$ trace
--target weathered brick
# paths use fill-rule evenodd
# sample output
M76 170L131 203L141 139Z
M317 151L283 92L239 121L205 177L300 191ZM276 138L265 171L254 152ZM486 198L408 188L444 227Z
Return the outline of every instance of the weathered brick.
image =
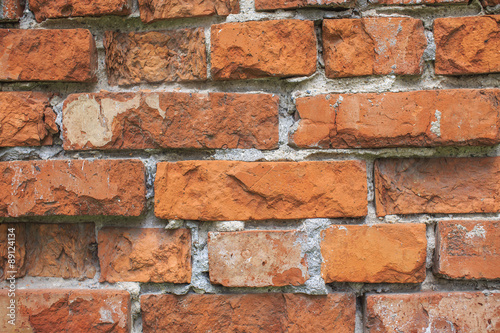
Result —
M198 161L164 162L158 163L155 184L155 213L159 218L197 220L245 220L290 219L325 217L359 217L367 214L367 190L366 167L364 161L349 161L319 162L251 162L225 161Z
M351 294L334 293L323 296L313 296L297 294L286 294L269 293L265 294L229 295L200 295L192 294L184 296L166 295L141 295L141 304L143 333L180 332L284 332L290 333L309 332L337 332L341 333L354 332L355 320L355 297Z
M436 74L454 75L488 73L500 72L500 15L494 16L482 16L447 18L439 18L434 21L434 36L436 47L435 70Z
M51 95L46 93L32 92L0 92L0 147L27 146L51 145L53 141L53 134L58 133L58 128L55 122L56 116L49 102Z
M33 215L114 215L139 216L145 207L145 172L143 162L136 160L46 160L44 161L24 161L0 162L0 216L9 217L15 217Z
M293 230L283 231L257 231L253 230L238 232L210 232L208 240L208 252L210 280L213 283L231 287L253 287L299 285L303 284L309 278L305 252L301 244L307 240L305 234Z
M64 149L133 149L156 148L248 148L269 149L276 148L278 144L278 113L279 97L268 94L251 94L211 93L207 94L162 92L158 93L110 93L105 91L93 94L71 94L64 103L63 118Z
M103 41L106 55L106 66L109 85L127 85L145 82L154 83L163 82L207 80L207 66L205 40L203 28L194 28L192 29L181 29L165 31L154 31L138 33L134 32L125 33L106 31Z
M425 224L381 224L377 225L334 225L321 232L321 251L323 259L321 271L326 283L337 282L390 283L413 283L422 282L426 275L426 229Z
M46 19L71 17L88 16L119 15L129 15L131 12L132 4L132 0L95 0L91 1L71 0L29 0L29 8L34 14L37 21L41 22Z
M330 78L388 74L407 75L421 74L423 69L423 62L422 57L427 44L422 21L417 19L409 18L398 18L380 17L376 18L323 20L323 52L325 60L325 66L326 76Z
M272 20L270 21L260 21L237 23L231 23L212 25L211 30L211 70L213 78L217 80L232 79L247 79L269 77L280 77L307 76L311 75L316 71L317 53L316 40L313 21L291 20Z
M0 2L0 21L15 21L19 20L22 15L24 6L23 5L20 0L3 0L1 1Z
M448 278L457 279L500 279L500 221L439 221L437 232L436 261L434 267L435 272Z
M0 81L57 81L80 82L91 82L96 81L97 55L94 39L89 30L81 29L0 29L0 69Z
M25 289L16 291L16 304L15 325L8 323L9 304L11 299L8 295L8 290L0 290L0 331L7 333L23 332L28 333L79 332L116 333L128 333L130 329L130 296L128 291L103 289L99 290L71 289Z
M98 252L101 270L100 281L113 283L117 281L186 283L191 282L191 235L188 229L165 230L164 228L126 228L104 227L98 233Z
M292 1L284 0L255 0L255 8L257 11L261 11L281 9L290 9L308 7L326 7L324 6L333 7L350 7L355 6L356 0L317 0L319 1L312 0L290 0Z
M300 119L298 127L291 137L291 142L299 147L308 148L363 148L402 147L484 145L494 145L500 141L499 133L500 89L483 89L479 90L453 89L390 93L332 94L298 98L296 104Z
M500 331L500 293L464 292L443 292L439 293L425 292L426 293L403 294L368 295L366 300L367 318L367 332L413 332L417 333L434 332L471 332L494 333Z
M495 6L500 4L500 0L481 0L481 4L485 7L490 6Z
M17 278L25 276L26 272L26 226L29 223L2 223L0 226L0 280L4 280L13 276ZM9 234L13 233L15 238L9 238ZM10 229L15 229L11 233Z
M442 5L463 4L467 4L469 0L368 0L369 3L383 5Z
M375 165L375 191L377 215L382 216L389 214L448 213L487 213L500 211L500 203L497 199L500 195L500 158L494 157L484 158L441 158L419 159L392 159L376 160Z
M143 22L149 23L164 19L183 18L192 17L211 16L215 15L222 16L226 16L230 14L235 14L239 13L239 0L212 0L192 1L170 0L139 0L139 6L141 18Z

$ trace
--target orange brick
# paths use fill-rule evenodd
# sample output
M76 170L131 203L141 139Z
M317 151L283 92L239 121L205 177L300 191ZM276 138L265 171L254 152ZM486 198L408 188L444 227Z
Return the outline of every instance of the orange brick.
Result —
M29 0L29 8L34 14L37 21L41 22L46 19L86 16L121 15L129 15L131 12L132 4L132 0L95 0L91 1L73 0Z
M321 7L328 6L328 8L335 7L350 7L355 6L356 0L317 0L319 1L311 0L290 0L292 1L284 0L255 0L255 8L257 11L261 11L281 9L290 9L308 7Z

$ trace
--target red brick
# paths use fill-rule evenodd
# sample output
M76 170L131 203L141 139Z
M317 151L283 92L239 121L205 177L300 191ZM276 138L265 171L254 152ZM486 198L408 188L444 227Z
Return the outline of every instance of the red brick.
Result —
M376 160L375 165L375 187L377 215L382 216L389 214L449 213L487 213L500 211L500 203L497 199L500 195L500 158L494 157L484 158L443 158L421 159L394 159Z
M306 235L295 230L283 231L257 231L253 230L238 232L210 232L208 240L208 248L210 281L215 284L220 284L230 287L253 287L299 285L303 284L309 278L305 252L301 244L306 242Z
M443 292L439 293L425 292L427 293L405 294L367 295L366 305L367 317L367 332L412 332L416 333L437 332L470 332L493 333L500 331L500 293L464 292Z
M454 75L488 73L500 72L500 15L494 16L482 16L447 18L439 18L434 21L434 37L436 45L436 49L435 70L436 74Z
M442 5L463 4L467 4L469 0L369 0L369 3L383 5Z
M279 98L268 94L248 94L214 93L205 94L189 93L171 93L167 92L153 93L142 92L136 93L111 93L103 91L95 94L72 94L65 100L63 111L64 149L133 149L156 148L250 148L267 149L278 148L278 116Z
M0 69L0 81L57 81L80 82L96 82L97 60L97 53L93 36L88 29L65 29L61 30L55 29L0 29Z
M90 332L103 333L107 332L120 333L128 333L131 327L130 322L130 296L127 291L106 289L100 290L70 289L34 289L16 290L16 314L14 326L8 323L8 306L11 299L8 295L8 290L0 290L0 331L7 333L21 332L26 333L36 333L72 332L77 333Z
M166 0L139 0L139 6L141 18L142 21L148 23L166 19L180 18L197 17L218 15L219 16L226 16L230 14L235 14L239 13L240 9L238 0L208 0L196 1Z
M0 226L0 280L4 280L8 278L16 277L16 278L25 276L26 272L26 226L29 223L2 223ZM14 238L9 238L9 234L14 234ZM14 228L13 232L10 231Z
M0 3L0 21L15 21L19 20L22 16L24 7L20 0L2 0Z
M422 282L426 275L426 228L424 224L398 224L392 225L381 224L377 225L335 225L321 232L321 251L323 259L322 268L322 275L326 283L338 282L389 283L413 283Z
M298 127L291 137L291 142L299 147L308 148L363 148L402 147L484 145L493 145L499 143L499 113L500 89L474 90L462 89L436 90L390 93L334 94L297 98L296 105L300 118Z
M46 19L86 16L120 15L129 15L131 12L132 4L132 0L95 0L91 1L71 0L29 0L29 8L34 14L37 21L41 22Z
M452 279L500 279L500 221L440 221L438 225L437 234L437 239L436 262L434 268L436 273Z
M58 128L55 122L56 116L49 102L51 95L46 93L32 92L0 92L0 147L27 146L51 145L53 141L53 134L58 133Z
M349 161L319 162L251 162L225 161L198 161L164 162L158 163L155 184L155 213L157 217L168 219L209 220L244 220L293 219L323 217L361 217L367 214L367 193L366 164L361 161Z
M481 0L481 4L485 7L490 6L495 6L500 4L500 0Z
M138 160L47 160L45 161L24 161L0 162L0 216L7 217L14 217L34 215L114 215L139 216L145 207L145 172L143 163Z
M267 332L271 333L282 332L294 333L305 332L334 332L343 333L354 332L355 320L355 297L351 294L334 293L323 296L312 296L296 294L287 294L268 293L264 294L230 295L200 295L192 294L184 296L165 295L141 295L141 302L143 333L180 332Z
M316 40L313 21L291 20L272 20L270 21L258 21L239 23L231 23L212 25L211 30L211 70L213 78L217 80L232 79L246 79L270 77L282 77L305 76L311 75L316 71L317 53Z
M106 31L103 40L106 56L106 66L109 85L127 85L145 82L153 83L183 81L194 81L207 80L207 66L204 28L194 28L192 29L182 29L163 31L154 31L138 33L134 32L125 33Z
M326 76L330 78L388 74L405 75L422 74L423 64L422 56L427 44L422 21L417 19L393 17L380 17L376 18L323 20L323 52L325 60L325 66Z
M319 1L311 0L290 0L292 1L284 0L255 0L255 8L257 11L261 11L281 9L290 9L306 7L321 7L328 6L328 8L333 7L352 7L356 4L356 0L317 0Z
M100 282L108 282L113 283L119 281L150 282L162 283L166 282L173 283L191 283L191 235L188 229L167 230L158 228L125 228L105 227L100 230L98 234L99 243L98 252L101 270Z

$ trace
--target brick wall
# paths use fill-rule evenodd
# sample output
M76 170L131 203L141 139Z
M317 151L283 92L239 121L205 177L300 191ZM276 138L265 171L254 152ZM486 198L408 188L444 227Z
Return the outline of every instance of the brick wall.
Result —
M500 2L496 0L411 1L383 0L202 0L98 0L92 1L2 0L0 4L0 332L352 332L500 332L500 46Z

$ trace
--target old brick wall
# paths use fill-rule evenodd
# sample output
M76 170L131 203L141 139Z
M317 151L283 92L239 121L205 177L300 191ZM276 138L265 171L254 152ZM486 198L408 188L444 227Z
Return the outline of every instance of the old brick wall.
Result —
M185 0L53 0L0 0L0 307L0 332L500 332L500 24L499 0L318 0ZM17 306L15 327L8 322L12 298ZM15 275L15 298L8 294Z

